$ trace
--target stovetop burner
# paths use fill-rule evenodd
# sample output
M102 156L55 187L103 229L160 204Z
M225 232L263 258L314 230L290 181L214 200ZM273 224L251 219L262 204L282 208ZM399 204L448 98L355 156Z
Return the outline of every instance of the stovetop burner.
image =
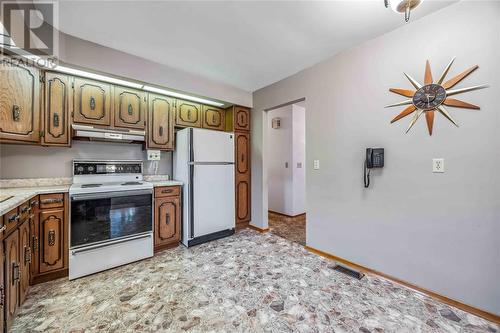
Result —
M133 181L131 182L127 182L120 184L122 185L126 185L124 186L131 185L140 185L144 183L140 182Z
M102 186L102 184L82 184L81 187L84 188L91 188L98 187Z

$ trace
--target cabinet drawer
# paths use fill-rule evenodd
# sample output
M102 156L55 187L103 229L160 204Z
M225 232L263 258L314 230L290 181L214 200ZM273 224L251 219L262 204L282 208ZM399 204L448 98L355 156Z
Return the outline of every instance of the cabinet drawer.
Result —
M156 187L155 190L155 198L165 197L174 196L180 196L180 186L169 186L165 187Z
M64 206L64 195L63 193L60 193L56 194L41 194L40 196L39 205L40 209L46 209L62 207Z
M18 213L18 209L16 206L16 208L10 211L3 216L3 221L4 227L4 233L6 236L9 232L17 227L17 221L18 223L20 217Z

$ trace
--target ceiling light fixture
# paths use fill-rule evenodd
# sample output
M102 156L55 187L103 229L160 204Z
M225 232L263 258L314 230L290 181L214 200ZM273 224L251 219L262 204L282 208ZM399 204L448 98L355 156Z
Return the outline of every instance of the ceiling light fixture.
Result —
M388 8L390 7L394 12L399 13L404 13L405 17L405 22L409 22L410 16L410 12L424 1L422 0L384 0L385 7Z
M146 86L146 85L142 87L144 90L161 94L188 100L215 106L220 107L224 106L224 104L222 103L206 99L192 96L172 91L159 88L152 86Z

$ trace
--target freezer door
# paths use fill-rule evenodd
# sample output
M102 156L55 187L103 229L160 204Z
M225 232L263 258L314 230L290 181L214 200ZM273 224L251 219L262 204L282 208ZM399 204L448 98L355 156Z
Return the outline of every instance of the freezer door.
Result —
M193 165L193 193L192 228L190 238L197 237L228 229L235 228L235 214L234 173L234 165Z
M192 129L192 136L193 162L234 162L234 134L232 133L203 129Z

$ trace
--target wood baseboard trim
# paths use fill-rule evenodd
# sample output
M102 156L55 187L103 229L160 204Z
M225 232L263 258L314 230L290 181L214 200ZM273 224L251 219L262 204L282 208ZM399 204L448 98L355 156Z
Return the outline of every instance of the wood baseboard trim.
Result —
M43 274L44 275L39 275L32 278L29 285L33 285L46 282L64 277L66 277L70 274L68 269L64 269L55 272Z
M305 213L304 213L296 215L289 215L277 212L270 210L268 210L268 213L270 213L282 216L289 218L295 218L299 217L304 216L307 214Z
M444 303L464 311L478 316L488 320L497 324L500 324L500 316L463 303L418 286L386 274L363 266L352 262L345 259L316 249L309 246L305 246L305 249L312 253L343 264L367 274L378 276L408 288L432 298L436 299Z
M249 228L257 231L261 233L265 233L269 231L269 228L262 229L262 228L257 227L250 224L248 226Z

